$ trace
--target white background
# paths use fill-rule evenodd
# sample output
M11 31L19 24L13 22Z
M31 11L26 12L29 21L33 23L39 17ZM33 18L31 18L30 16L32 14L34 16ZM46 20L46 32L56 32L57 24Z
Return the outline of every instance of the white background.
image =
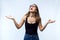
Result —
M59 12L60 8L60 0L0 0L0 40L23 40L24 39L25 29L25 25L23 25L21 29L18 30L15 26L12 20L7 19L5 16L7 16L11 15L15 18L18 23L19 23L24 15L25 14L28 12L29 8L30 5L35 3L36 4L37 4L39 9L40 15L42 19L42 24L44 25L48 20L49 19L56 20L56 22L48 25L47 27L43 32L39 31L39 28L38 31L39 39L42 40L60 40L60 10Z

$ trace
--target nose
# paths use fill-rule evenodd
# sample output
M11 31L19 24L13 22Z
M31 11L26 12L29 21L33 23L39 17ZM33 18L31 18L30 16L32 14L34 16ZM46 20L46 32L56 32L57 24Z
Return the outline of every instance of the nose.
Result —
M32 11L32 6L31 9Z
M30 7L31 11L33 8L34 7Z

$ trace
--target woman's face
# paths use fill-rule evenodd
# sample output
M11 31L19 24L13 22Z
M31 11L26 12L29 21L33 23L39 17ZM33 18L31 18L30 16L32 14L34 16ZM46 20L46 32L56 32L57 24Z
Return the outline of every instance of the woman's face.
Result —
M30 5L29 11L31 12L35 12L36 10L36 5L32 4L34 5Z

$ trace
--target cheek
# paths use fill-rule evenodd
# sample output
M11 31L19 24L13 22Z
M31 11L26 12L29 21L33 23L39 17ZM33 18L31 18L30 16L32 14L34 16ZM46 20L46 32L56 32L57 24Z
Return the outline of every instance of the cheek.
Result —
M36 11L36 8L33 8L34 11Z

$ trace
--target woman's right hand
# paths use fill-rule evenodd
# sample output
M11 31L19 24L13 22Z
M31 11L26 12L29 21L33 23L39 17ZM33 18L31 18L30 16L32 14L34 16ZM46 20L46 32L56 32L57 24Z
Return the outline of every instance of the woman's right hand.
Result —
M9 19L14 20L13 16L4 16Z

